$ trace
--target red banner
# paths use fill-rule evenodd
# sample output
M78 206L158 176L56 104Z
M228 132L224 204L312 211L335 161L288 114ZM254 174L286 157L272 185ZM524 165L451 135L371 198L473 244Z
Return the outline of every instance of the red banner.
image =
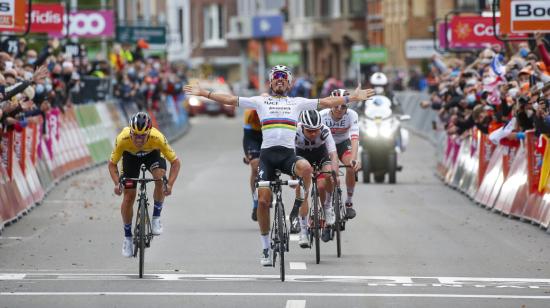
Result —
M532 195L538 193L538 187L540 179L540 175L541 171L543 154L539 149L544 148L539 142L538 138L535 136L533 131L528 131L526 134L526 142L525 144L526 148L528 176L528 181L529 191Z
M479 155L478 178L478 185L481 185L490 160L496 146L491 142L486 134L482 134L479 130L477 135L480 135L479 140Z
M495 44L503 45L503 43L494 37L495 30L492 17L470 16L454 16L450 22L451 33L450 38L449 47L454 48L483 48ZM498 32L500 27L499 18L496 18L496 31ZM509 37L513 38L524 38L526 37L517 35Z
M26 170L25 166L26 152L25 146L26 148L26 129L22 129L21 131L14 131L14 146L15 158L19 164L24 175Z
M61 32L64 26L63 22L63 18L65 13L65 8L63 4L34 4L34 2L32 6L31 19L31 26L30 31L35 33L39 32L40 33ZM25 18L25 22L27 22L28 18Z
M8 178L12 180L13 172L13 160L14 162L13 155L13 131L9 131L4 133L1 141L2 159L1 163L7 172Z

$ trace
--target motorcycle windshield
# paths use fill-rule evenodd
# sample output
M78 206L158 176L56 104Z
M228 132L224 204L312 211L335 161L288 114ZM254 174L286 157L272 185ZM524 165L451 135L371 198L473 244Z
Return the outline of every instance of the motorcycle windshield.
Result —
M366 101L365 106L364 113L367 118L374 119L384 119L388 118L392 116L391 101L387 97L380 95L375 95L370 99Z

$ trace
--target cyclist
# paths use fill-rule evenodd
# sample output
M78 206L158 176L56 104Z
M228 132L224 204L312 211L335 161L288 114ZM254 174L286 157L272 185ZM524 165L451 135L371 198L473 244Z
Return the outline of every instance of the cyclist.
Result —
M346 218L352 219L356 216L356 212L354 208L352 199L356 182L355 177L355 173L360 169L360 165L357 160L358 155L359 139L358 114L346 104L335 107L329 109L325 109L320 112L323 123L329 127L336 143L338 157L343 164L351 167L346 167L346 178L347 198L345 203L346 207ZM332 97L343 97L351 95L346 89L337 89L331 92Z
M297 129L296 140L296 154L300 157L306 159L310 164L320 166L323 172L338 172L338 158L335 143L329 128L322 123L321 116L317 110L308 110L301 113ZM324 207L325 217L325 221L328 226L334 224L336 219L332 203L332 192L333 188L332 177L324 173L317 178L317 185L321 203ZM307 221L308 209L308 205L305 201L300 208L300 221ZM325 228L322 235L322 239L326 242L331 239L330 228ZM301 226L301 237L307 237L307 227ZM296 192L298 197L301 190L297 187ZM296 220L291 218L291 221ZM305 248L309 247L304 245Z
M154 208L152 222L152 233L159 236L163 231L160 216L165 196L170 195L180 169L180 161L162 133L152 126L152 120L146 112L139 112L132 116L128 126L117 136L114 148L108 166L111 177L115 185L114 191L116 195L124 194L121 206L121 214L124 226L124 237L122 249L123 256L131 257L133 253L132 231L133 205L136 195L136 181L125 180L125 178L139 178L141 164L145 164L155 179L165 179L166 169L166 158L170 163L170 173L164 190L164 184L160 181L155 182L154 199ZM119 174L117 165L122 157L122 175Z
M307 194L311 180L312 167L306 160L297 158L295 154L295 142L297 121L301 111L315 109L319 107L326 108L350 102L362 101L371 97L374 93L373 89L361 90L359 86L352 95L345 97L328 97L320 99L307 99L299 97L290 97L286 96L291 87L293 78L290 69L282 65L276 65L270 70L269 77L270 87L272 95L268 96L242 97L208 91L197 86L186 85L184 88L185 92L192 95L202 96L224 104L256 109L261 122L263 139L261 147L259 167L259 180L274 180L276 168L287 174L303 178ZM269 209L271 201L271 191L269 187L263 187L258 190L259 207L258 205L257 215L262 245L262 255L259 263L264 266L271 266L271 261L269 232L270 226ZM301 238L300 245L305 241Z
M244 121L243 148L245 156L245 162L250 165L251 170L250 179L250 185L253 201L252 220L257 222L257 213L258 199L255 186L255 181L258 174L258 170L260 151L262 140L261 124L256 110L252 109L246 109L244 112Z

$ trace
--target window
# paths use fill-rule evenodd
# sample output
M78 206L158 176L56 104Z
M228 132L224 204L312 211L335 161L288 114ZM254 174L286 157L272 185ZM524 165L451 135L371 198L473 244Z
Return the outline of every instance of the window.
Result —
M212 4L204 7L203 11L204 21L204 44L208 46L226 46L225 33L225 19L223 7L221 4Z
M314 17L316 16L315 7L316 0L305 0L305 16L308 17Z
M348 0L349 16L356 17L364 17L366 14L366 2L363 0Z
M184 42L184 34L183 15L183 8L179 8L178 11L178 29L180 41L181 44L185 43Z
M478 3L479 5L479 1L477 0L458 0L457 5L458 9L469 10L476 10L479 8Z

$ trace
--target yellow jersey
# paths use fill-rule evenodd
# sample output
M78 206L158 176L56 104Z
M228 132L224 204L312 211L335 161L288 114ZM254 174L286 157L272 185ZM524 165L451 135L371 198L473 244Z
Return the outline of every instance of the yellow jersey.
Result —
M261 123L258 115L255 109L245 109L244 114L244 129L247 129L256 131L261 132Z
M126 126L117 137L115 142L115 146L111 155L110 161L115 164L117 164L125 151L136 156L143 156L155 150L160 150L161 154L171 163L178 158L175 152L169 144L165 136L160 131L155 128L152 128L147 140L143 147L139 149L135 146L131 139L130 132L130 128Z

